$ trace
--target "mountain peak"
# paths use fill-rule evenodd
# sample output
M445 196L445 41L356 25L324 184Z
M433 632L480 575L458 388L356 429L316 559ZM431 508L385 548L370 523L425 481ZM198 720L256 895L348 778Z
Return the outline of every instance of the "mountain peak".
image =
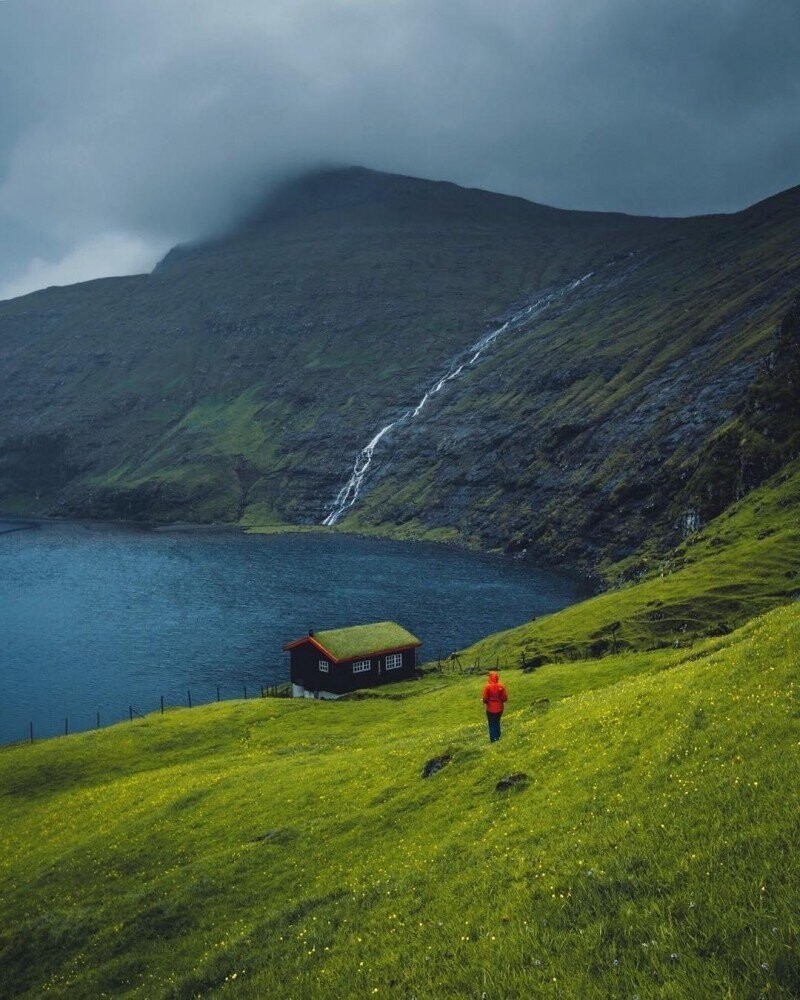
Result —
M181 245L172 249L155 269L162 272L199 254L215 253L243 238L260 237L271 238L277 230L295 227L299 233L312 224L314 232L377 229L390 233L403 229L446 230L450 233L472 231L475 227L517 232L550 223L570 224L580 219L593 218L593 214L567 211L539 205L521 198L460 186L450 181L434 181L352 165L320 168L291 177L273 189L259 207L226 233L209 240Z
M491 205L495 211L502 205L513 205L516 210L554 211L524 200L477 189L466 188L449 181L438 181L380 171L355 165L320 168L287 180L273 191L259 211L252 216L250 224L272 221L285 216L307 215L333 211L380 208L383 213L395 214L440 212L449 210L474 211L480 205Z

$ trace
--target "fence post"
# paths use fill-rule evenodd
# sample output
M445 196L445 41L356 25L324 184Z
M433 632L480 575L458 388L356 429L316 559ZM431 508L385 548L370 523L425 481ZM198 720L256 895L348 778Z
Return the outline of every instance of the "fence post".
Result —
M264 686L262 684L260 689L261 691L261 698L263 699L265 696Z
M69 731L68 726L68 717L65 717L65 735L68 735Z
M164 698L163 693L160 697L160 709L162 716L164 713Z
M192 701L190 688L187 692L188 698L188 707L191 708L192 706Z
M219 703L220 699L220 688L218 684L216 687L217 700Z
M30 738L30 742L33 743L34 741L34 735L33 724L32 720L29 724Z
M100 727L100 714L99 709L96 713L96 728L99 729Z
M129 713L130 721L133 721L133 710L132 705L129 705Z
M244 697L246 701L247 699L247 687L248 686L244 685Z

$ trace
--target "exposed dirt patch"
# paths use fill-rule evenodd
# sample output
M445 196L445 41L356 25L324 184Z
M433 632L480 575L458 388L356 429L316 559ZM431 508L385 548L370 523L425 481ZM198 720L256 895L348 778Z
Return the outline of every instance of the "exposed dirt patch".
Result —
M527 786L528 778L527 774L523 772L514 772L500 779L494 788L498 791L503 791L512 789L521 790Z
M422 772L422 777L427 778L441 770L452 761L452 754L446 753L431 759L424 765Z

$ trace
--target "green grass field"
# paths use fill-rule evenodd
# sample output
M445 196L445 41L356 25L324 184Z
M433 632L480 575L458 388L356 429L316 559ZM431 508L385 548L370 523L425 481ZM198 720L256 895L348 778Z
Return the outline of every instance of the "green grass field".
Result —
M362 698L333 703L268 699L178 710L105 730L6 749L0 753L2 910L0 993L5 997L189 997L213 995L301 998L397 997L410 999L539 997L602 998L796 997L800 993L799 880L800 605L794 603L753 620L736 632L696 642L690 649L663 649L547 666L531 674L505 672L511 696L500 743L488 744L480 701L481 676L430 675ZM448 752L451 763L426 780L420 776L426 760ZM528 775L521 788L497 792L497 780L515 771Z
M321 1000L378 996L421 1000L529 998L787 998L800 996L800 768L800 602L800 460L796 461L660 560L639 555L636 581L529 624L490 637L460 655L462 664L501 665L511 695L500 743L489 745L480 700L481 672L429 669L422 678L335 702L265 699L177 710L94 732L0 750L0 996L187 998L214 995ZM522 654L551 660L531 674L514 669ZM423 779L423 765L442 754L451 757L445 768ZM526 776L513 789L497 790L497 782L512 773ZM620 580L631 576L632 562L617 566Z

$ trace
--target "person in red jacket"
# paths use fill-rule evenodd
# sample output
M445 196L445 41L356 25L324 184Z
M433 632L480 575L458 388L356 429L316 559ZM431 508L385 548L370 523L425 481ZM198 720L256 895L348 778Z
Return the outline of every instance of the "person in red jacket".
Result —
M498 740L501 735L500 721L503 710L508 697L506 688L499 680L498 672L493 671L489 672L489 679L483 689L482 699L486 707L490 743Z

